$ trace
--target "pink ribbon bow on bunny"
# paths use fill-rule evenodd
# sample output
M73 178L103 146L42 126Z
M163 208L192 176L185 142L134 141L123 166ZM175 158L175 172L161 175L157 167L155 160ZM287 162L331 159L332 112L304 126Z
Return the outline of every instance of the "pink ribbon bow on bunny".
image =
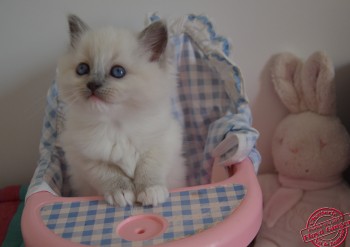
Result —
M290 178L279 174L278 179L281 185L281 187L273 194L268 202L265 207L263 213L263 217L268 227L272 227L283 214L284 214L300 201L303 195L303 192L307 190L319 190L331 187L336 185L342 182L342 177L335 177L330 180L326 181L317 181L297 179Z

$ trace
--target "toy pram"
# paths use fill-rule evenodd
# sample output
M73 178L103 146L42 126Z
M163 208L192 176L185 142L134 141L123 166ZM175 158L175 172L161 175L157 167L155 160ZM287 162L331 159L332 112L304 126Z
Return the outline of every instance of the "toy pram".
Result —
M260 226L262 218L262 198L260 189L255 175L260 162L260 156L254 146L259 133L251 127L251 116L239 69L229 59L230 45L226 39L221 36L217 36L211 24L205 16L188 15L169 23L169 38L168 53L178 72L178 91L172 99L174 114L184 127L185 131L184 150L188 172L187 182L190 187L173 190L167 202L155 207L128 206L124 208L110 206L100 197L69 197L70 192L63 150L59 146L58 137L64 127L64 104L60 99L55 81L49 90L40 146L40 159L29 189L22 219L22 231L26 247L55 246L176 246L247 246L254 238ZM151 15L147 20L151 22L157 20L159 16ZM218 174L223 174L220 181Z

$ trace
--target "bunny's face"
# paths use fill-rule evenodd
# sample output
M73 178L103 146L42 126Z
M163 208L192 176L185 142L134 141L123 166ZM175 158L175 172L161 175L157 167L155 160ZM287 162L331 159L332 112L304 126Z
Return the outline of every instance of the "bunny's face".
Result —
M275 132L272 145L272 153L275 165L278 172L283 175L294 178L307 179L318 181L326 181L335 176L339 176L348 164L350 147L349 140L349 136L337 117L324 116L310 112L304 112L297 114L292 114L288 116L280 123Z

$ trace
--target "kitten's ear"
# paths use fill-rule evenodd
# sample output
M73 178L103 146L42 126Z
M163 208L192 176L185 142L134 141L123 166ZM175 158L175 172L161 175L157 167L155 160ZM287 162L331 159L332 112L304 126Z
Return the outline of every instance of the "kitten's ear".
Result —
M151 62L159 60L160 57L163 53L167 45L168 37L167 29L166 24L160 21L156 21L144 29L139 35L139 40L141 44L146 50L146 51L150 53L150 60Z
M88 30L89 28L78 16L74 15L70 14L72 15L68 15L68 20L70 35L70 42L72 47L76 47L75 46L77 42L80 38L82 34Z

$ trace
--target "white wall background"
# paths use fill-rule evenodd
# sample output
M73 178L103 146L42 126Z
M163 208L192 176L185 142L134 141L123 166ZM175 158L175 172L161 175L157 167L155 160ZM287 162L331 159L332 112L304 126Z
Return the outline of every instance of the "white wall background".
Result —
M110 24L129 27L142 30L145 13L157 11L165 17L176 17L189 13L206 14L213 20L218 32L230 38L233 44L233 58L240 67L243 74L254 117L254 126L262 133L258 146L262 154L264 170L271 165L269 146L271 135L276 124L286 112L279 102L263 72L264 65L273 54L283 51L291 51L304 59L313 52L320 49L325 50L333 60L338 70L341 83L342 114L346 116L349 87L344 82L350 82L350 0L263 0L180 0L176 1L156 0L139 1L123 0L62 0L58 1L50 0L1 0L0 5L0 186L22 183L28 183L34 171L38 157L38 148L46 91L54 74L57 58L64 50L68 42L66 15L74 12L92 26L98 26Z

